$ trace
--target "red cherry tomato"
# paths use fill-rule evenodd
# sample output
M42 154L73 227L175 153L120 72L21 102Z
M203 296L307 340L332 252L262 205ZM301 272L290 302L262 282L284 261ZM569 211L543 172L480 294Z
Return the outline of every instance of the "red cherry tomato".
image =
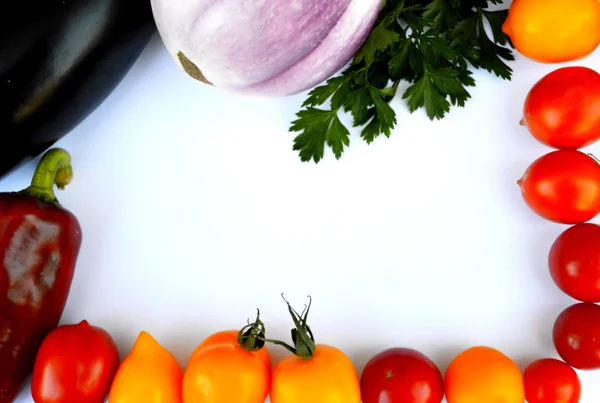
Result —
M533 86L528 94L524 104L522 123L537 140L550 147L561 149L575 149L590 145L600 139L600 74L593 70L585 67L574 66L557 69L545 76Z
M551 277L558 287L565 293L575 299L585 302L600 302L600 226L592 223L586 223L572 226L559 235L553 244L550 251L548 261Z
M535 213L548 220L559 223L568 224L576 224L585 222L593 218L600 213L600 164L593 158L577 150L557 150L549 153L539 158L530 165L523 176L518 182L525 202Z
M568 365L562 361L550 358L544 358L533 362L529 364L524 373L525 396L528 403L578 403L581 395L581 385L580 380L576 372Z
M60 326L51 332L44 340L37 354L33 371L31 390L33 398L36 403L104 403L114 377L119 365L119 354L116 346L110 335L103 329L92 326L85 320L77 324Z
M578 303L567 308L557 317L553 329L553 341L556 349L561 358L571 367L583 370L587 370L600 369L600 306L590 303Z
M367 363L360 380L362 399L363 403L441 403L444 393L444 381L441 373L437 366L426 356L414 350L405 348L391 348L376 355Z

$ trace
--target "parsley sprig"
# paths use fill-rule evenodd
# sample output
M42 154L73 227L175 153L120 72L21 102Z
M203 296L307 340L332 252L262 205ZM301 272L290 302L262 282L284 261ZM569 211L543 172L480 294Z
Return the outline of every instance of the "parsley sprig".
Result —
M411 84L402 95L411 113L423 107L430 120L443 119L453 106L464 107L471 95L466 88L476 86L470 68L483 69L505 80L511 80L512 70L506 63L514 59L509 38L500 30L507 15L507 10L489 10L489 4L501 4L503 0L386 0L383 5L373 29L349 65L343 72L311 90L290 130L299 133L294 141L294 150L299 152L301 160L318 162L323 158L326 145L331 148L336 158L340 158L350 143L350 132L340 119L341 113L350 113L353 120L353 127L361 127L360 136L369 144L382 134L389 137L397 124L396 113L389 104L395 97L400 83L404 80Z

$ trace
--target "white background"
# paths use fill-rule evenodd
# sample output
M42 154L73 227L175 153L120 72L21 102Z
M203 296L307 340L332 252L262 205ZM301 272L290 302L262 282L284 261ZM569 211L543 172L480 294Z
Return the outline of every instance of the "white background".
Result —
M474 345L489 345L514 358L523 369L534 358L557 357L550 335L556 315L575 301L560 292L550 278L546 263L548 249L565 227L542 220L525 206L516 182L531 162L551 150L535 141L519 123L524 98L533 84L548 72L565 65L583 65L600 70L600 49L580 62L546 66L517 56L511 83L484 72L476 72L477 87L469 89L473 97L464 108L456 108L442 121L431 122L421 110L411 115L401 97L392 102L399 122L390 139L382 137L367 146L354 131L350 147L338 162L329 151L321 164L303 163L292 149L294 134L287 131L306 94L282 99L248 98L200 85L178 69L156 35L123 82L93 114L57 144L72 153L75 178L58 199L80 219L85 238L62 324L85 320L110 332L125 357L141 330L146 330L175 355L183 367L194 348L211 332L243 326L259 306L270 337L288 340L291 323L281 292L300 310L309 293L314 299L310 322L318 342L338 346L351 357L359 373L372 355L392 346L412 347L430 356L444 372L452 357ZM596 403L600 398L600 372L579 372L583 386L582 403ZM0 192L26 187L35 165L34 161L0 181ZM31 402L28 383L16 402ZM271 349L275 362L287 353L276 346ZM600 143L585 150L600 154Z

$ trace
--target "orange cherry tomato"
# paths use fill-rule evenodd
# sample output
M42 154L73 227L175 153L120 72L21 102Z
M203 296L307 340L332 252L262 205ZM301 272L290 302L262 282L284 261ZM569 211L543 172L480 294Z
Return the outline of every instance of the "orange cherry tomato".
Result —
M225 402L248 403L264 403L269 393L271 377L271 360L269 352L260 338L264 339L264 325L257 316L256 322L239 331L232 330L219 332L210 336L201 343L192 354L185 371L183 381L183 403L218 403Z
M303 315L298 314L288 303L288 307L297 328L292 331L294 341L294 347L278 341L276 342L295 354L285 358L278 363L273 370L271 393L271 403L361 403L361 395L359 377L349 357L340 350L332 346L321 344L315 344L311 331L306 322L310 304Z
M554 63L571 61L583 58L595 50L600 42L600 2L596 0L513 0L502 28L503 32L510 37L517 50L526 57L544 63Z
M505 403L524 403L525 399L524 383L522 374L516 363L504 354L492 348L483 346L477 346L466 350L453 359L447 370L445 377L445 390L447 403L480 403L484 402Z
M303 403L307 402L322 403L361 403L359 380L355 369L350 359L340 350L332 346L317 344L311 358L307 359L297 356L288 356L278 363L273 372L273 384L271 392L271 403Z
M181 388L183 376L183 372L173 355L163 347L147 332L141 332L137 339L131 352L122 362L117 372L110 391L108 403L182 403Z

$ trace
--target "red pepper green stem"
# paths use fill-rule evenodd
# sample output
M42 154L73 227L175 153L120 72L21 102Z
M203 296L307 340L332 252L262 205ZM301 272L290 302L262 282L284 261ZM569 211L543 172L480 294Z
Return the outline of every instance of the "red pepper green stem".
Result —
M71 156L66 150L59 148L53 148L46 152L40 160L35 170L30 186L22 192L38 198L45 202L59 204L55 194L53 188L55 184L61 190L71 182L73 176L71 162Z

